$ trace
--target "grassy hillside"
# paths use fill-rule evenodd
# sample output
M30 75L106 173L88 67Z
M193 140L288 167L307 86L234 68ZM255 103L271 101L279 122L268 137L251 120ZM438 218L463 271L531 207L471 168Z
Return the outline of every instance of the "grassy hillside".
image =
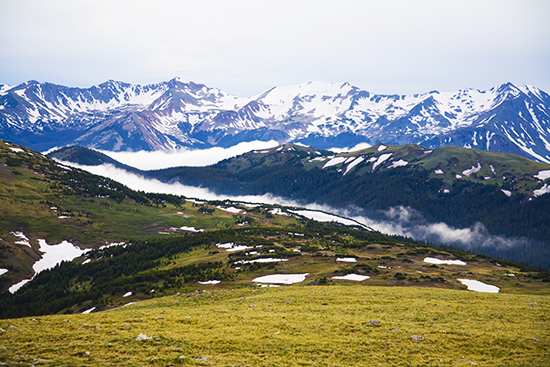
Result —
M430 365L455 366L541 366L549 364L550 332L547 295L483 294L456 290L400 287L364 287L336 285L330 286L209 290L154 299L99 313L0 320L0 360L4 363L23 363L39 365L110 366L172 365L221 366L328 366L361 365L409 366ZM141 333L151 339L135 341Z

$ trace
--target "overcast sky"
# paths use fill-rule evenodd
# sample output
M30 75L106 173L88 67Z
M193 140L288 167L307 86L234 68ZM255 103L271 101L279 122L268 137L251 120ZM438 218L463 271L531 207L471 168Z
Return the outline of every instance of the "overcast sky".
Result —
M465 0L304 1L296 0L146 1L0 0L0 83L14 85L31 79L70 86L88 87L112 79L138 84L145 84L168 80L176 76L221 89L238 96L247 97L260 93L274 86L294 84L310 81L346 82L374 93L397 94L423 93L431 90L452 91L466 87L485 89L507 82L534 85L550 93L550 0L495 1Z

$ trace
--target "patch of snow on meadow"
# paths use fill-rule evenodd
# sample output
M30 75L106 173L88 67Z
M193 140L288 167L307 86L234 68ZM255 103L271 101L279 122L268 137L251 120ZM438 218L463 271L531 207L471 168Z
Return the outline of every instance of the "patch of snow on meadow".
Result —
M379 152L383 151L383 150L387 149L387 146L383 145L380 145L377 150Z
M343 262L354 263L358 261L354 258L348 257L344 257L346 258L337 258L336 261L339 262Z
M27 283L31 281L33 279L25 279L13 285L8 289L11 294L12 292L12 294L16 292L23 286Z
M25 245L29 247L31 247L29 238L25 236L22 232L11 232L9 233L19 238L21 238L21 241L16 241L15 244L18 244Z
M476 280L466 279L456 279L459 281L464 285L466 285L468 290L476 291L477 292L494 293L498 293L500 288L493 285L486 284Z
M438 169L434 171L434 173L440 175L444 174L444 172L440 169Z
M44 270L52 268L63 261L70 261L86 252L75 246L67 241L63 241L57 245L48 245L44 239L39 239L40 251L44 253L41 259L36 262L33 266L35 273L31 279L26 279L16 284L12 285L9 289L10 293L14 293L18 290L25 284L30 281L39 273Z
M194 232L201 232L204 230L202 229L197 230L195 227L183 226L179 228L180 230Z
M91 262L91 259L87 259L83 262L82 263L81 265L83 265Z
M310 273L305 273L301 274L278 274L268 275L256 278L251 281L257 283L272 284L278 284L289 285L302 282L306 279L306 277Z
M6 269L0 268L0 276L8 272L8 269Z
M348 157L336 157L325 163L325 165L321 168L327 168L344 162L347 158Z
M283 215L288 216L290 215L281 209L279 208L275 208L269 211L269 213L273 215Z
M237 214L241 212L243 210L233 207L227 207L217 206L217 208L230 213Z
M24 152L24 150L20 148L10 147L11 150L18 153L20 152Z
M344 276L333 276L332 279L340 280L344 280L361 281L371 278L369 276L365 276L357 274L348 274Z
M240 251L253 248L253 247L243 245L239 245L231 248L226 249L227 252L231 252Z
M394 161L388 168L388 169L400 167L408 165L408 161L403 160L403 159L398 160L400 161Z
M387 154L383 154L378 157L377 161L373 164L372 170L374 173L374 171L377 167L378 166L388 159L392 154L393 153L389 153Z
M501 190L506 196L511 197L512 193L511 191L502 189Z
M219 248L229 249L233 247L234 245L234 243L230 242L228 243L222 243L224 244L220 243L215 246Z
M63 261L70 261L82 255L85 251L75 246L71 243L67 241L63 241L57 245L48 245L44 239L39 239L40 251L44 253L41 259L36 262L33 266L33 268L36 274L44 270L52 268Z
M480 163L478 162L476 167L473 166L469 169L463 171L462 174L463 174L469 177L472 174L479 172L481 169L482 168Z
M545 194L550 193L550 186L547 186L549 185L545 183L544 186L537 190L533 190L535 191L533 193L535 197L541 196Z
M239 264L256 263L262 263L281 262L288 261L288 259L267 258L266 258L258 258L260 259L248 260L243 260L235 262L235 264Z
M88 314L90 313L96 309L96 307L93 307L81 313L84 314Z
M538 171L540 172L536 175L534 175L534 177L540 180L545 180L549 178L550 178L550 170L544 170L542 171Z
M442 260L435 258L430 257L426 257L424 260L424 262L432 264L443 265L466 265L466 262L464 262L460 260Z
M211 280L209 281L198 281L199 284L208 285L212 284L213 285L221 283L221 281L219 280Z
M128 297L132 295L132 292L130 291L126 293L122 296L123 298Z

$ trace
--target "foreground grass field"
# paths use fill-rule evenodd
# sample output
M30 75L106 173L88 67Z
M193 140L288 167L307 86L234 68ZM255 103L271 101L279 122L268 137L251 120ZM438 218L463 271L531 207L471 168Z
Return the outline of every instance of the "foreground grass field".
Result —
M368 366L385 365L414 366L420 365L485 366L550 366L550 331L548 307L549 296L540 295L488 294L459 290L424 288L337 286L296 286L272 288L253 287L229 290L207 291L173 295L140 302L108 311L97 313L0 320L0 362L8 364L83 366L197 365L228 366L273 366L306 365L325 366L358 365ZM152 339L135 341L141 333Z

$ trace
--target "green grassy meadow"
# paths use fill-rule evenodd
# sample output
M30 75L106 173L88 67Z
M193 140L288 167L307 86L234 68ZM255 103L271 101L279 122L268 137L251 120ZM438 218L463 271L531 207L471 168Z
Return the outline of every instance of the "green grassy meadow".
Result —
M550 331L547 295L488 294L446 289L399 287L363 287L351 285L315 286L293 286L276 288L249 287L240 289L199 291L157 298L98 313L0 320L0 361L7 364L82 366L204 365L221 366L337 366L349 365L374 366L378 365L399 366L435 365L448 366L543 366L549 364ZM152 339L136 341L138 334L144 334ZM379 321L380 325L370 326L370 320Z

